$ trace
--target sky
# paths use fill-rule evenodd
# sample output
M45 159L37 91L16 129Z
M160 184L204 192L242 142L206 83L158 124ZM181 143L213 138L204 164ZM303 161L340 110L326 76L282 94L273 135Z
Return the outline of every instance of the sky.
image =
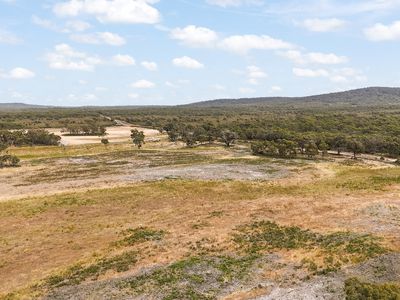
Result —
M0 103L15 102L62 106L106 105L173 105L213 99L270 96L301 96L339 91L370 86L400 86L400 0L192 0L4 0L0 0Z

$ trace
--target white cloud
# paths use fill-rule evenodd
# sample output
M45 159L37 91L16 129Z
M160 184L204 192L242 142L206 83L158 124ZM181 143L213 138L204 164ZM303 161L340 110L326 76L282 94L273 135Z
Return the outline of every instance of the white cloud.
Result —
M19 44L22 42L17 36L10 32L5 30L0 29L0 44L10 44L12 45Z
M381 41L400 40L400 21L396 21L389 25L385 25L380 23L378 23L371 27L364 30L364 33L367 38L372 41Z
M291 15L297 17L300 15L321 16L327 17L350 16L366 13L371 13L376 14L380 12L386 12L400 7L400 0L350 0L346 1L340 0L309 0L305 2L304 0L289 0L287 1L271 1L267 2L265 12L268 14L276 14L281 16L286 15Z
M181 41L183 45L184 44L193 47L209 47L213 46L218 39L217 33L212 30L208 28L202 27L197 27L193 25L190 25L184 28L176 28L170 31L170 38Z
M367 77L361 72L352 68L343 68L330 70L320 69L295 68L294 68L293 69L293 75L300 77L317 78L324 77L335 83L340 83L361 82L366 81Z
M121 66L132 66L136 64L135 59L128 55L123 55L119 54L112 57L112 60L116 65Z
M102 64L102 60L96 56L90 56L83 52L79 52L74 50L73 48L66 44L59 44L54 47L54 52L48 53L45 57L49 64L49 67L53 69L64 70L93 71L96 65Z
M64 28L55 24L51 20L47 19L41 18L35 15L33 15L31 19L33 24L37 25L43 28L54 31L64 33L77 32L81 32L91 28L90 24L86 22L78 20L67 21Z
M0 74L0 77L8 79L29 79L35 77L36 75L34 72L28 69L20 67L18 67L9 71L8 73L4 74Z
M278 53L282 56L292 61L297 64L305 64L307 63L306 59L302 53L300 51L296 50L287 50L289 51L280 52Z
M157 63L148 61L145 61L141 62L141 65L145 68L150 71L155 71L159 68L158 67Z
M91 25L88 23L83 21L77 20L73 20L75 21L70 21L66 22L66 28L71 30L74 31L79 32L86 31L86 30L91 28Z
M257 85L259 83L259 79L261 79L267 77L267 74L260 69L259 67L255 66L248 66L246 70L246 74L248 78L248 82L253 85Z
M340 64L348 62L348 58L344 56L338 56L332 53L327 53L329 54L324 53L312 52L306 55L306 57L311 63L322 64L332 65L335 64Z
M330 73L332 73L330 79L334 82L362 82L367 81L367 77L361 71L351 68L345 68L335 69Z
M327 71L323 69L319 69L313 70L314 69L297 68L293 68L293 73L295 76L302 77L308 77L312 78L321 77L328 77L329 75L328 71Z
M267 74L260 69L259 67L255 66L248 66L247 69L248 73L248 77L253 78L263 78L267 77Z
M239 87L239 92L243 94L250 94L255 93L255 90L251 88L241 87L240 89Z
M275 92L275 93L283 91L281 90L283 89L279 86L272 86L271 88L271 92Z
M82 99L83 97L83 100L91 101L96 100L99 98L94 94L87 94L83 95Z
M177 88L180 87L176 84L169 81L166 81L165 84L167 87L173 88Z
M104 92L108 91L108 88L100 86L96 86L98 87L95 87L95 91L98 92Z
M49 30L61 32L62 30L55 24L51 21L50 20L41 18L35 15L33 15L32 18L32 23L36 25Z
M316 64L331 65L342 64L348 62L348 58L345 56L339 56L335 54L331 53L327 53L313 52L303 54L303 53L297 50L289 50L278 54L289 59L296 64Z
M178 67L193 69L199 69L204 68L204 65L198 61L192 58L186 56L182 57L173 59L173 64Z
M109 32L96 32L98 33L88 34L79 34L71 35L70 38L76 42L82 43L93 44L107 44L113 46L121 46L125 44L126 44L126 42L124 38L117 34Z
M140 89L147 89L155 87L155 84L153 82L146 80L140 80L131 84L132 87Z
M58 3L54 5L53 10L57 15L61 16L76 17L82 14L94 15L100 22L109 23L137 23L154 24L159 22L161 18L159 11L155 8L151 6L159 1L157 0L80 0L69 0L69 1Z
M220 44L221 48L240 54L245 54L251 50L255 49L256 50L270 50L289 49L295 47L292 45L284 41L277 39L271 37L266 35L237 35L224 38Z
M237 7L243 5L262 5L263 1L259 0L207 0L208 5L209 4L218 6L223 7L228 7L232 6Z
M321 19L315 18L313 19L307 19L302 22L301 25L305 28L310 31L317 32L329 32L336 31L342 28L346 25L346 22L343 20L335 18Z

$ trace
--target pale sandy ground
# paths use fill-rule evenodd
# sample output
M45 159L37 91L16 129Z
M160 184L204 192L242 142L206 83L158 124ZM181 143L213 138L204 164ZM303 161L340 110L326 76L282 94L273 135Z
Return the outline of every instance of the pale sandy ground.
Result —
M4 201L30 197L50 195L68 192L75 192L94 189L122 186L145 181L155 181L167 179L221 180L267 180L274 181L283 178L292 182L298 180L302 182L320 176L329 176L324 168L314 168L300 175L283 166L278 170L273 170L278 166L266 164L262 165L236 164L194 163L190 165L175 165L151 167L148 161L131 159L128 164L120 166L111 172L104 169L102 173L87 177L87 171L82 170L82 174L76 173L72 179L65 171L65 177L48 178L52 180L40 180L36 183L30 183L31 179L40 178L46 173L51 174L60 170L68 170L68 164L78 164L83 167L88 164L97 162L96 160L74 158L76 159L56 159L54 165L40 166L23 165L19 168L0 170L0 202ZM314 174L315 176L302 176L307 173Z
M123 126L107 127L107 135L103 138L107 138L111 143L120 142L125 142L129 141L132 128L141 131L143 131L147 139L149 140L156 138L160 136L159 130L156 130L125 125ZM57 135L61 136L61 144L66 145L77 145L92 144L101 143L101 139L104 137L94 136L67 136L63 135L62 129L58 128L49 128L48 131Z

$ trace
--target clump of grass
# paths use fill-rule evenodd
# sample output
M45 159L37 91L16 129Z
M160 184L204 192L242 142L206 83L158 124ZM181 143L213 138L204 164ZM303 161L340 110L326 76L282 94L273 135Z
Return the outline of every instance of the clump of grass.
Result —
M55 275L48 277L45 281L44 285L48 288L55 288L68 285L76 285L89 279L96 280L100 275L104 274L108 271L123 272L128 271L130 267L134 265L137 261L137 251L130 251L110 258L102 258L95 262L91 264L87 265L78 264L71 267L60 275Z
M125 230L122 234L125 236L121 241L117 242L117 245L122 246L131 246L135 244L142 243L148 241L159 241L163 239L166 233L165 231L161 230L156 230L151 228L145 227L137 227L139 228Z
M216 299L219 292L235 282L240 282L246 278L257 257L253 255L239 258L225 256L217 257L193 257L179 261L168 266L159 268L128 281L122 285L132 290L137 294L163 299Z
M198 222L191 225L191 228L197 230L205 228L210 226L210 223L209 223L205 221L198 221Z
M213 211L209 214L209 218L220 217L222 217L224 215L224 211Z
M379 242L378 238L368 234L359 234L348 232L337 232L332 234L324 235L320 235L316 242L318 246L322 247L326 252L335 253L342 253L346 254L355 255L356 260L361 261L366 259L371 258L384 253L387 251Z
M361 190L374 190L379 191L383 190L388 186L400 183L400 176L398 168L391 168L375 170L371 169L356 167L351 167L345 169L338 173L338 181L335 188L343 188L354 191Z
M267 221L263 221L239 227L234 235L234 241L240 248L250 253L261 253L267 251L302 249L310 253L317 253L322 262L318 263L308 258L302 260L302 265L315 274L325 274L339 269L343 263L354 262L361 262L365 260L387 252L387 250L379 243L379 239L373 236L366 234L359 234L348 232L337 232L325 235L300 228L296 226L281 226L273 222Z
M257 252L262 250L291 249L308 248L312 246L314 241L316 238L316 234L308 230L304 230L296 226L285 227L269 221L263 221L259 222L256 222L252 224L239 227L238 232L234 236L234 240L236 243L250 252Z
M396 284L387 283L378 285L380 284L366 283L361 281L357 278L350 278L345 281L345 288L346 300L396 300L400 299L400 285Z

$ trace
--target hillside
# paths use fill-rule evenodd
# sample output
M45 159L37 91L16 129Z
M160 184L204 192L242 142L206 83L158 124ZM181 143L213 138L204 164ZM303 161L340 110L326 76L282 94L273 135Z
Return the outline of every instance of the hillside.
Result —
M400 105L400 88L375 87L365 88L341 92L302 97L265 97L251 98L229 99L223 99L206 101L193 103L185 106L198 107L212 107L235 106L256 106L285 105L294 105L299 104L333 106L349 105L353 106L376 105Z

